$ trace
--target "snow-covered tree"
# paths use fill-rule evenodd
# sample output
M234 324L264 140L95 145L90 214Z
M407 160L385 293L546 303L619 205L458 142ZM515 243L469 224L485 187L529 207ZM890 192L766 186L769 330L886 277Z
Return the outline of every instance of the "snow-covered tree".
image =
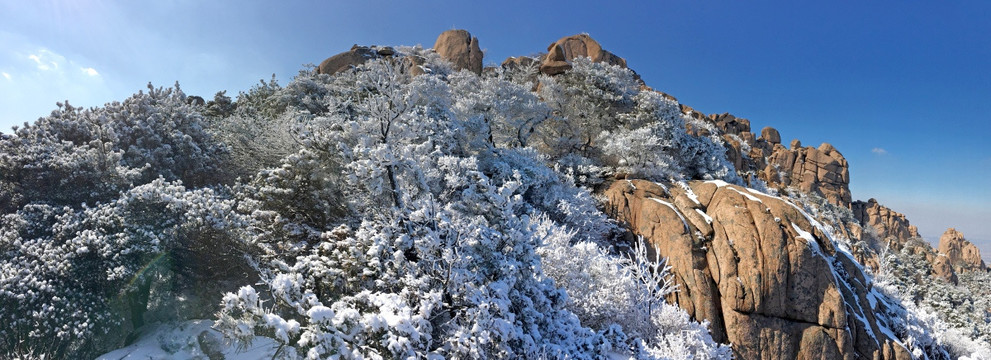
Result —
M604 241L614 230L586 190L579 189L547 165L543 157L520 142L518 126L525 126L542 111L535 101L501 105L497 95L520 90L519 86L505 81L469 79L466 73L412 77L400 71L401 61L373 60L330 81L325 114L315 117L302 138L303 148L272 175L286 174L305 179L329 179L331 174L307 176L323 168L340 169L339 180L313 188L338 187L346 212L336 217L317 207L282 204L263 210L263 193L310 196L306 186L273 184L267 187L257 180L242 212L254 214L254 241L265 249L258 251L264 286L243 288L225 295L217 326L228 335L246 342L259 335L271 336L310 358L407 357L431 356L481 358L560 356L591 358L615 352L649 356L650 345L667 332L627 336L619 325L590 330L568 305L569 294L544 273L540 253L548 251L549 234L570 233L569 227L583 232L554 246L570 249L573 238L601 256L608 256L593 241ZM674 333L690 329L706 334L705 328L667 313L662 320L687 324ZM700 338L702 350L725 355L726 350ZM498 122L516 127L499 137ZM633 284L635 272L616 268ZM672 305L659 306L655 309L678 313ZM617 256L611 265L627 264ZM632 284L626 294L637 295ZM296 215L284 209L298 209Z
M569 293L568 306L581 320L582 324L604 333L622 331L630 346L641 356L675 359L692 358L729 358L731 354L730 347L714 343L705 323L694 322L681 308L666 302L665 296L678 290L669 276L669 268L662 259L652 260L648 254L642 238L633 248L633 252L626 257L610 254L594 243L584 242L573 243L573 233L552 228L545 236L545 246L539 250L545 272Z
M633 106L633 98L639 90L640 85L629 70L602 63L596 63L587 58L576 58L572 70L556 77L541 76L539 94L554 112L553 117L543 122L539 129L539 149L555 159L571 154L586 157L597 157L598 153L596 141L601 133L615 128L621 123L616 114L625 112Z
M174 318L183 312L187 316L201 315L219 295L212 292L226 280L250 278L252 273L236 248L237 229L243 226L239 219L231 214L233 203L220 197L211 189L188 191L179 183L159 179L124 192L114 201L74 209L43 204L31 204L3 217L0 235L0 304L7 326L0 330L1 342L12 349L32 344L52 342L51 356L85 356L108 346L121 346L129 332L143 325L147 315Z
M409 47L332 76L304 70L285 87L266 81L233 99L220 92L206 105L189 105L179 87L139 93L122 102L86 110L64 105L48 117L0 139L0 195L3 227L0 231L0 316L11 325L0 333L9 355L42 351L53 357L86 357L121 344L147 322L217 313L216 328L246 344L261 334L283 344L283 356L363 358L424 357L487 358L597 358L620 355L648 358L728 357L728 348L711 342L705 327L662 299L668 284L664 267L643 254L629 258L611 252L619 227L604 215L589 185L624 166L648 177L722 177L720 164L701 160L720 146L686 134L677 103L644 90L628 70L580 59L571 73L542 80L539 93L524 79L500 72L481 76L452 70L435 52ZM690 158L701 166L680 162L685 151L705 156Z
M530 139L538 125L550 117L550 108L533 93L527 85L518 84L497 76L477 76L465 70L449 77L453 99L452 110L457 118L462 119L470 126L474 127L473 132L481 135L481 139L474 140L479 146L502 147L524 147L530 145Z
M6 213L28 203L43 203L60 206L66 205L75 207L85 202L90 204L111 199L131 186L147 183L159 177L169 181L180 180L191 186L200 186L224 180L223 163L226 158L226 147L215 141L204 128L203 117L185 101L186 97L178 87L171 89L155 88L150 85L147 93L141 92L121 102L112 102L101 108L83 109L60 103L58 108L49 116L17 129L11 138L0 140L0 182L0 199L10 199L1 206Z
M606 166L618 172L633 176L657 180L680 179L721 179L737 183L739 179L725 156L725 149L716 136L699 136L688 132L688 127L700 128L707 125L682 114L679 104L671 98L647 88L642 88L634 73L628 69L580 58L575 60L571 71L556 77L541 77L540 95L553 110L553 115L538 127L539 149L580 176L595 178L599 166Z

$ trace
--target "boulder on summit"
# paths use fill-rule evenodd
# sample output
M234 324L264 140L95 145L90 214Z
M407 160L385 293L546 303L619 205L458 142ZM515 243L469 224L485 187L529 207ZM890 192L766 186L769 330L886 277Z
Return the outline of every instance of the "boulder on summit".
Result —
M481 74L483 55L479 47L478 39L465 30L447 30L440 34L437 39L433 48L442 58L452 63L456 70L466 69L477 74Z
M627 66L626 60L612 53L602 49L601 45L587 34L580 34L564 37L549 45L547 49L548 53L544 58L540 68L541 72L548 75L557 75L571 69L570 61L579 57L588 57L594 62L604 62L612 65L616 65L626 68Z

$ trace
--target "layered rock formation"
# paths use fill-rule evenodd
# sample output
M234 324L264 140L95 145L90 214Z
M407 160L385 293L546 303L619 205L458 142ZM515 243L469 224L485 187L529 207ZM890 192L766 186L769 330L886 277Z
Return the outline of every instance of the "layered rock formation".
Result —
M849 208L851 201L851 194L849 188L849 166L843 155L830 144L824 143L817 148L807 147L792 149L787 149L779 144L774 145L772 154L767 159L768 163L764 170L764 179L770 184L780 187L796 186L802 192L820 195L833 204Z
M867 202L859 201L852 202L852 210L855 218L864 226L871 226L875 231L878 238L876 240L883 241L885 245L891 246L895 250L900 250L906 241L913 238L920 238L917 227L911 225L909 221L904 215L879 204L875 199L871 198Z
M798 140L793 140L788 148L782 145L780 135L776 129L769 127L762 128L760 137L751 132L749 120L736 117L729 113L705 116L688 106L682 106L682 112L697 119L710 122L718 129L727 145L727 158L742 175L750 174L764 181L771 187L782 190L791 186L803 192L820 196L835 205L850 208L852 198L849 188L849 165L841 153L830 144L824 143L817 148L811 147L802 147Z
M481 74L482 68L483 53L480 49L478 39L465 30L448 30L440 34L437 39L433 48L442 58L452 63L453 67L457 70L467 69L477 74Z
M589 57L594 62L604 62L612 65L616 65L626 68L626 60L607 51L602 49L601 45L587 34L580 34L564 37L553 43L548 46L547 53L542 60L540 68L540 72L549 75L557 75L571 69L571 60L580 57Z
M975 271L988 269L981 257L979 249L972 243L965 239L963 234L953 228L949 228L940 238L938 249L939 253L945 257L950 266L957 272Z
M720 182L693 182L683 188L666 189L647 180L616 181L605 193L608 200L607 212L657 247L660 256L667 257L680 290L671 298L698 320L710 320L714 339L733 343L738 358L791 359L799 358L860 359L910 359L907 350L885 334L891 333L884 319L873 316L891 306L870 288L862 270L849 254L838 250L819 226L797 207L784 200Z

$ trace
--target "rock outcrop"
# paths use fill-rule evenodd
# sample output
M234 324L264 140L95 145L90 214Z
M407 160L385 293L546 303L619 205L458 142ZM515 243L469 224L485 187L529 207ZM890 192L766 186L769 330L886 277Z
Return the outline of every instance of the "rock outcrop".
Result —
M900 250L905 242L910 239L921 237L916 227L910 224L909 220L904 215L879 204L875 199L871 198L867 202L859 201L853 202L851 208L855 218L864 226L871 226L875 231L877 236L877 240L882 241L882 245L888 245L894 250Z
M952 266L948 257L942 254L938 254L932 263L933 271L934 274L942 278L948 282L954 284L958 284L958 278L956 272Z
M477 74L481 74L483 55L480 49L478 39L465 30L448 30L440 34L437 39L433 48L442 58L452 63L456 70L466 69Z
M384 48L380 49L374 46L362 46L354 45L349 51L343 52L326 59L317 67L318 74L327 74L332 75L340 72L360 65L371 59L385 56L379 52L384 52L385 54L392 55L393 51L391 48Z
M843 155L830 144L824 143L817 148L806 147L793 150L785 148L779 144L774 146L771 156L767 158L767 165L764 170L764 179L770 184L786 187L791 186L797 187L802 192L820 195L833 204L844 207L849 208L852 198L849 188L849 166Z
M528 68L536 65L540 63L540 59L535 58L526 56L519 56L517 57L509 57L502 62L501 65L502 68L510 70L522 68Z
M679 289L669 300L677 303L696 319L710 321L713 337L718 341L730 341L738 358L789 359L911 359L907 350L885 334L890 333L884 319L873 316L893 306L870 287L861 268L848 253L838 250L819 226L797 207L784 200L720 182L695 182L668 190L657 184L640 180L614 182L605 193L608 200L607 212L655 246L660 256L667 257Z
M780 133L775 129L771 127L766 127L761 130L761 134L759 139L767 142L772 145L781 143Z
M612 65L616 65L626 68L626 60L607 51L602 49L601 45L587 34L579 34L564 37L549 45L540 67L541 72L548 75L557 75L571 69L571 60L580 57L589 57L594 62L604 62Z
M746 179L748 173L764 181L771 187L782 190L791 186L803 192L820 196L835 205L850 208L852 199L849 187L849 166L843 155L830 144L824 143L817 148L809 147L802 147L798 140L791 141L791 148L782 145L780 135L776 129L769 127L762 128L760 137L751 132L750 121L727 113L704 116L687 106L682 106L682 112L697 119L710 122L719 130L727 146L727 158Z
M972 243L965 239L963 234L953 228L949 228L940 238L938 249L939 253L945 256L950 266L957 272L976 271L980 270L983 271L987 269L986 265L981 257L979 249Z

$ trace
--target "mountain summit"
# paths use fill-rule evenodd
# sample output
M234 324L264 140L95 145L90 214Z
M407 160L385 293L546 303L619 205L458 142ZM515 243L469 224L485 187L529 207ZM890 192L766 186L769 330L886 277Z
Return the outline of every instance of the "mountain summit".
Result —
M646 84L625 62L585 33L552 41L543 55L508 58L498 66L484 66L481 42L465 30L448 30L435 39L434 47L357 45L301 72L285 86L266 80L233 99L220 91L210 100L154 85L122 101L84 110L62 102L50 115L0 138L0 315L8 324L0 330L0 358L212 358L645 359L979 359L991 357L991 276L973 245L952 229L943 236L938 251L923 241L904 216L875 202L853 200L848 160L829 143L807 148L795 139L787 147L774 127L752 133L749 120L729 114L703 114Z

